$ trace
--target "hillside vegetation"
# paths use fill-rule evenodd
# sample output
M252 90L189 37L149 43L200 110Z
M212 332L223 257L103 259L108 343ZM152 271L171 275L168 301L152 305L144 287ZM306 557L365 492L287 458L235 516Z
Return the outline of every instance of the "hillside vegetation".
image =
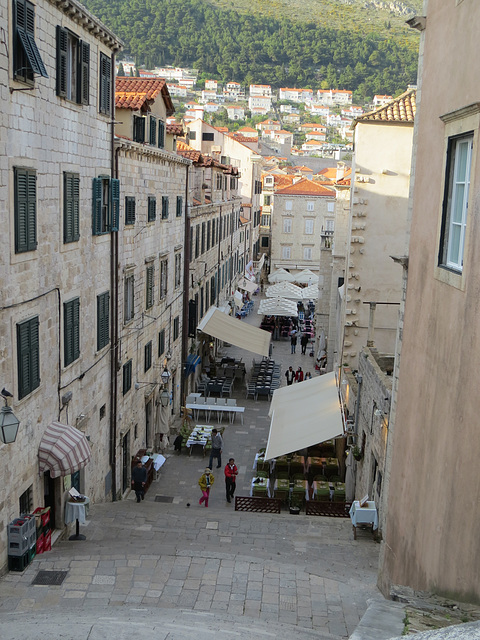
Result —
M127 53L133 55L137 63L150 68L166 64L195 67L208 76L224 81L233 80L242 83L268 83L275 87L288 86L319 88L343 88L355 91L355 100L360 101L377 93L397 94L416 81L418 46L418 34L403 25L406 15L400 18L391 13L376 9L364 9L356 0L266 0L227 2L223 0L86 0L86 6L124 40ZM256 14L250 13L253 4Z

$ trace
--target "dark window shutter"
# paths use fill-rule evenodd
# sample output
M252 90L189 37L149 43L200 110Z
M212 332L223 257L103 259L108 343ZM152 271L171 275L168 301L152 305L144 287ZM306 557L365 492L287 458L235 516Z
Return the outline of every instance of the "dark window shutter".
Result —
M132 382L132 362L130 359L130 361L126 363L123 367L123 393L124 395L130 390Z
M109 57L102 53L100 53L100 85L99 108L100 112L110 116L111 104L111 61Z
M146 307L147 309L153 306L154 302L154 266L149 266L146 270Z
M190 300L189 303L188 329L188 337L196 337L197 315L197 302L194 300Z
M30 393L40 385L39 350L39 324L38 317L32 319L17 325L17 348L19 399L21 399Z
M133 141L140 143L145 143L145 122L146 118L142 116L133 116Z
M70 243L78 240L80 236L79 231L79 185L80 181L78 175L69 173L64 173L64 243Z
M176 205L176 215L177 217L181 217L183 212L183 200L181 196L177 196Z
M15 192L14 206L15 210L15 252L20 253L35 250L37 246L36 233L36 172L18 168L15 168L14 172Z
M103 233L102 224L102 178L94 178L93 181L92 213L92 234L97 235Z
M131 196L125 196L125 225L132 225L135 223L136 203L135 198Z
M78 358L80 354L79 341L79 329L80 307L80 301L79 298L64 304L64 364L67 366Z
M158 124L158 147L160 148L164 148L165 144L165 125L163 121L159 121Z
M162 196L162 219L168 219L169 213L169 200L168 196Z
M156 218L156 198L152 196L148 197L148 221L150 222L155 220Z
M157 122L155 117L151 115L150 120L149 142L149 144L154 145L156 144L157 128Z
M159 357L164 354L165 348L165 331L164 329L159 332L158 341L158 357Z
M108 291L103 294L97 296L97 350L100 350L109 343L109 299L110 295Z
M119 218L120 196L120 179L111 179L110 184L110 230L116 232L118 231L119 227Z
M77 100L78 104L89 105L89 82L90 78L89 74L90 56L90 45L82 41L79 41L78 72Z
M67 97L67 55L68 39L67 30L57 24L56 31L57 59L56 62L56 92L59 97Z
M144 370L145 372L149 370L151 368L152 364L152 342L150 341L145 345L144 352Z

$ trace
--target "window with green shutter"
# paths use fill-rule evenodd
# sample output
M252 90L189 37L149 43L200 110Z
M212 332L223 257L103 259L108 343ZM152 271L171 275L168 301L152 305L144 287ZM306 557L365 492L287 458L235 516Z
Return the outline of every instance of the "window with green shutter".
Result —
M132 360L129 360L123 367L123 396L131 389L132 383Z
M179 335L179 316L178 316L174 319L173 326L173 339L174 341L178 339Z
M151 265L146 268L146 310L152 307L154 303L154 267L155 266Z
M107 115L111 115L111 83L112 81L111 77L112 73L111 64L111 59L103 53L100 53L99 70L99 112Z
M158 337L158 357L160 357L164 354L165 350L165 329L163 329L159 332Z
M109 303L110 293L106 292L97 296L97 350L99 351L109 344Z
M93 179L92 216L92 231L93 235L99 235L114 231L118 231L119 219L120 181L117 179L111 179L103 176Z
M78 174L68 173L64 172L64 229L63 231L64 243L69 243L78 241L80 237L79 228L79 195L80 179Z
M145 345L144 362L144 372L148 371L151 368L152 364L152 340Z
M79 337L80 327L80 299L77 298L64 304L64 365L67 366L80 357L80 341Z
M148 207L147 216L148 222L150 222L155 221L156 217L156 197L152 196L148 196Z
M56 31L57 52L56 67L56 89L57 95L80 104L89 105L89 84L90 76L89 72L90 58L90 45L82 41L70 31L58 25Z
M39 341L39 317L35 317L17 325L17 351L18 381L19 399L24 398L40 385Z
M125 196L125 225L131 225L135 224L136 202L135 197L129 196Z
M167 196L162 196L162 219L168 219L169 213L169 197Z
M34 74L49 78L35 40L35 6L26 0L13 0L13 74L15 79L30 84L34 84Z
M181 217L183 213L183 200L182 196L177 196L176 201L176 217Z
M32 170L20 168L14 168L14 204L15 226L15 253L21 253L35 250L37 246L36 201L36 172Z
M158 125L158 147L160 148L164 148L165 144L165 124L163 121L159 120Z
M133 118L133 141L141 143L145 143L145 126L146 118L142 116L138 116L134 115Z
M149 144L154 146L156 145L157 135L157 121L155 117L150 115L149 141Z

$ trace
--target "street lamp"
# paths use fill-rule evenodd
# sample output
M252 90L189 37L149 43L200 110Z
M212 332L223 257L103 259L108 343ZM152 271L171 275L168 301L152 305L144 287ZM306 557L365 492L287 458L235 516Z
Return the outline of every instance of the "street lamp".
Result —
M168 370L167 366L165 366L164 370L161 375L161 379L163 384L163 389L160 394L160 402L162 407L165 408L169 405L170 399L170 394L167 388L167 386L171 376L171 374Z
M5 405L0 409L0 439L3 444L10 444L15 442L20 422L13 413L12 409L7 404L7 398L2 390L2 395L5 401Z
M166 366L165 366L164 370L161 375L161 378L164 385L167 385L170 379L171 375Z
M169 404L170 400L170 395L167 389L163 389L161 393L159 394L160 402L162 408L166 408Z

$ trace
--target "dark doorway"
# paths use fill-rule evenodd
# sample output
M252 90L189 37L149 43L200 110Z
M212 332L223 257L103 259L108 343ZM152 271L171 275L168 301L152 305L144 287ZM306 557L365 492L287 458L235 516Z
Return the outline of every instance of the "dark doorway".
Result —
M129 477L130 459L129 432L122 438L122 492L125 492L129 487Z
M49 470L44 473L44 507L50 507L50 525L52 529L56 528L55 498L55 479L51 478Z

